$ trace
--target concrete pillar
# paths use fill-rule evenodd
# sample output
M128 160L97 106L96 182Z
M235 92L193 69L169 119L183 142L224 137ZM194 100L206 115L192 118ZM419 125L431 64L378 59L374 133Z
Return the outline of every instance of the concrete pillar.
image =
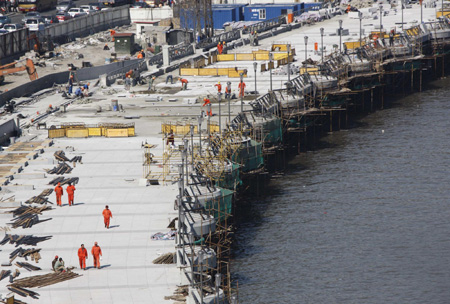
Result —
M163 45L163 64L164 66L168 66L170 63L169 49L169 45Z
M104 87L108 86L107 79L107 74L103 74L101 75L100 76L100 85Z

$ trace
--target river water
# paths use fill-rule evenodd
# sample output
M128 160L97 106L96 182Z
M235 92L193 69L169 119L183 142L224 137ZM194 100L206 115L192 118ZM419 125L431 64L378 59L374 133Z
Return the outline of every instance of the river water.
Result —
M334 133L323 138L323 147L296 157L285 176L272 181L267 196L252 202L251 206L240 210L239 227L236 237L235 259L232 266L234 279L239 281L239 299L242 304L290 303L450 303L450 80L442 80L436 88L398 100L392 107L372 114L362 119L358 127Z

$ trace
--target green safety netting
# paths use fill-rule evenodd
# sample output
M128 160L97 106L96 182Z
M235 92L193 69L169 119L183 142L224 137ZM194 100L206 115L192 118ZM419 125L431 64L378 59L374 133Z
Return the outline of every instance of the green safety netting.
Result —
M264 143L269 144L273 145L281 142L283 133L281 119L277 118L269 121L267 121L263 124L264 134Z
M244 144L232 155L231 159L232 161L241 165L241 170L244 172L248 172L259 168L264 165L264 161L262 151L262 144L254 140L250 140L250 142Z
M217 180L216 183L219 187L229 189L237 189L235 188L242 185L242 181L240 178L239 170L240 166L237 164L232 163L232 170L229 172L225 172L223 176L219 179L221 180Z
M214 217L218 222L222 222L230 216L232 211L233 195L234 192L228 189L219 188L220 192L221 192L221 196L217 198L214 198L206 202L205 207L206 210L210 211L210 214L214 216Z

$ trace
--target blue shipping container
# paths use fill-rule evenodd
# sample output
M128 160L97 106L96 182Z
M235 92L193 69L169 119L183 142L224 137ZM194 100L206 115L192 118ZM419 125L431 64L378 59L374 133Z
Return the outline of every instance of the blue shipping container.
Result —
M275 18L281 15L286 15L289 10L296 11L298 10L298 4L292 4L256 4L245 7L244 12L244 21L263 21Z
M236 18L236 12L235 8L218 8L218 9L213 7L213 12L212 10L213 16L214 28L217 29L221 29L223 28L223 24L227 22L237 21Z
M302 3L303 5L303 9L304 7L305 11L316 11L321 9L322 7L322 3Z

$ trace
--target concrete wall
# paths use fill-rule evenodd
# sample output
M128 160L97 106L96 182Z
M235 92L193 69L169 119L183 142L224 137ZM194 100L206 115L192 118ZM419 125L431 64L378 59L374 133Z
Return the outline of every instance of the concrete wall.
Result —
M130 10L129 10L131 22L135 23L138 22L146 22L148 23L154 21L158 21L163 19L172 18L173 16L173 11L171 7L167 6L162 6L164 7L156 8L130 8Z

